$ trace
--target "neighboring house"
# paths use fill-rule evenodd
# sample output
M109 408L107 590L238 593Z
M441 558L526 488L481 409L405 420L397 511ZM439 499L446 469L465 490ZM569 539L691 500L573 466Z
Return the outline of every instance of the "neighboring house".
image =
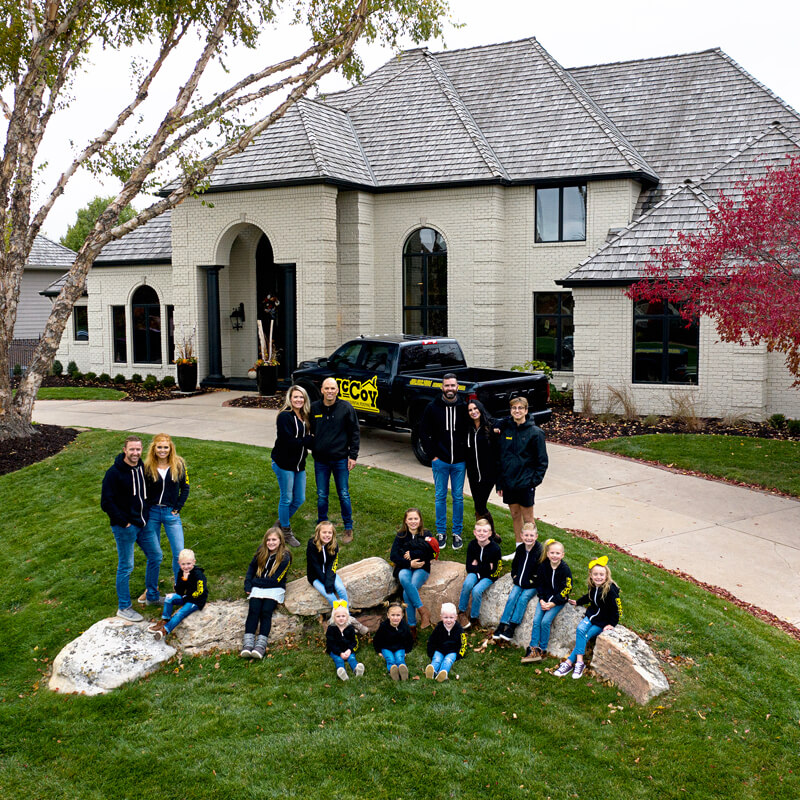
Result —
M671 229L696 226L719 193L745 174L798 149L800 116L719 50L567 70L558 65L535 39L435 54L418 48L393 59L352 89L317 100L302 100L243 153L224 162L213 177L204 203L193 199L105 248L88 278L89 347L64 339L58 356L95 372L173 374L174 345L194 333L201 375L209 384L236 385L257 357L257 319L269 326L262 299L271 294L279 298L274 334L286 378L299 360L331 353L344 340L359 334L397 332L459 338L472 364L505 367L539 357L554 366L554 380L592 388L601 409L611 388L630 391L641 412L668 412L673 393L687 391L701 414L800 415L800 399L778 355L717 342L713 326L703 319L694 331L676 324L671 314L630 302L623 294L653 247L669 239Z

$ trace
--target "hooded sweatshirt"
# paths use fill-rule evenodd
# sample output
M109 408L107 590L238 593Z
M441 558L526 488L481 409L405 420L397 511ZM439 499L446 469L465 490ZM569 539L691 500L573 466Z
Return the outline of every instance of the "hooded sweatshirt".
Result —
M253 558L249 566L245 579L244 586L245 592L249 594L253 588L268 589L285 588L286 578L292 559L291 553L287 550L277 570L271 575L269 574L275 562L275 555L268 556L262 575L258 575L258 552Z
M318 551L313 537L308 540L306 553L307 567L307 581L312 585L315 580L319 580L328 592L333 591L338 562L339 548L337 544L333 555L329 554L325 545Z
M567 601L572 588L572 578L570 568L563 559L554 571L547 558L539 565L537 575L537 594L540 600L547 602L552 602L558 605L564 605Z
M438 458L446 463L452 464L467 462L467 437L469 426L473 425L467 414L467 405L459 395L454 403L447 403L441 394L430 402L423 413L419 429L421 441L426 452L432 458Z
M195 565L186 580L184 580L182 571L179 571L178 577L175 581L174 587L176 593L201 609L205 606L208 598L208 587L206 578L203 570L200 566Z
M342 632L337 625L331 623L326 630L326 653L341 656L341 653L349 649L354 653L358 650L359 643L355 629L352 625L348 624Z
M540 559L542 552L542 546L537 540L534 544L530 551L526 550L525 544L521 542L517 545L512 563L511 572L513 583L523 589L528 589L535 588L536 584L536 578Z
M180 474L177 482L173 480L171 470L168 469L164 478L157 471L155 481L145 472L147 495L147 502L149 506L160 505L168 506L179 514L189 495L189 486L188 475L185 470Z
M425 528L421 534L414 535L407 533L398 533L393 543L390 554L390 559L394 565L393 575L397 579L400 569L411 569L410 560L421 560L425 562L422 569L429 573L431 569L430 565L436 556L433 546L425 540L432 539L431 532ZM403 554L408 551L411 558L407 560Z
M468 545L466 557L466 574L475 573L481 578L490 578L494 583L502 572L501 550L499 545L490 538L486 545L481 546L476 539L472 539ZM472 561L477 561L478 565L474 565Z
M384 619L381 623L373 639L373 645L376 653L380 654L384 648L394 653L401 649L407 653L413 649L414 643L412 633L410 627L405 619L402 618L397 628L392 625L388 619Z
M116 458L113 465L106 471L102 484L101 497L101 508L108 515L112 526L126 527L130 524L140 528L145 526L149 515L147 503L147 492L143 465L141 461L134 467L125 462L125 455L121 452Z
M357 415L351 403L337 398L331 406L326 406L323 400L315 401L311 406L311 424L313 436L312 454L317 461L330 462L348 458L357 460L360 442L360 431Z
M272 451L271 458L279 468L287 471L298 472L305 470L305 465L308 449L313 441L312 437L304 424L293 411L288 409L279 413L276 421L277 437Z
M615 626L619 623L622 610L619 587L612 581L605 599L602 595L602 587L594 587L588 592L576 601L577 605L588 605L585 617L594 625L601 627L608 625Z
M499 491L534 488L541 483L548 466L548 459L543 431L529 419L519 425L512 418L506 418L498 424L501 433L498 438L499 456L499 469L496 486Z
M467 648L467 639L466 634L458 622L455 622L452 629L448 632L444 625L444 623L440 621L430 636L427 643L427 649L428 655L431 659L436 651L444 655L452 653L457 653L457 660L465 656Z

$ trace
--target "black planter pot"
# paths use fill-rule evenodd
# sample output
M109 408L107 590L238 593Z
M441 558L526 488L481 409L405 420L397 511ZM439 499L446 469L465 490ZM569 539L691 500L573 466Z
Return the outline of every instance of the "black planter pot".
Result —
M263 396L274 396L277 392L278 366L261 366L257 368L257 382L259 394Z
M177 364L177 380L178 386L181 392L193 392L197 389L198 366L196 362L191 364Z

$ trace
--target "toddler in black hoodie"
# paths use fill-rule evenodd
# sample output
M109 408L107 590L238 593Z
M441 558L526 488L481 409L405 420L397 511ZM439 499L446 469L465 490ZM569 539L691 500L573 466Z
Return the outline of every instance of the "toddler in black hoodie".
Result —
M197 566L194 552L189 549L182 549L178 555L179 570L174 585L174 592L167 595L164 601L162 619L151 625L149 629L154 635L156 639L162 639L171 633L179 623L189 615L205 606L208 596L208 588L206 578L201 567ZM178 610L173 615L172 611L174 606L178 606Z
M333 610L333 623L328 626L326 634L326 651L335 663L337 676L344 681L349 679L345 665L348 664L357 678L364 674L365 668L363 663L358 662L355 655L359 645L358 639L355 628L350 623L349 609L346 601L335 600Z
M408 679L409 673L405 660L405 655L413 649L414 641L410 627L404 619L402 606L398 603L394 603L389 606L386 619L382 621L373 639L373 646L377 654L384 658L390 677L395 681Z
M427 651L432 662L426 667L425 674L428 679L435 678L439 683L448 680L449 672L455 662L465 656L467 647L467 636L457 621L457 613L455 605L451 603L443 603L440 614L441 620L436 627L427 642Z

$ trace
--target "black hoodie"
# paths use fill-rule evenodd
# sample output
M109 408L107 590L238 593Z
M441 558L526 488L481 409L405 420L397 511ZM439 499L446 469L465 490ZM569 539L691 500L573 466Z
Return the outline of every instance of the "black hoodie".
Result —
M444 623L440 621L430 636L427 643L427 649L428 655L431 659L435 652L440 652L443 656L452 653L457 653L457 660L465 656L467 648L467 639L466 634L458 622L455 623L452 629L448 632L444 625Z
M130 524L140 528L145 526L149 515L149 511L146 503L147 495L144 469L141 461L133 468L125 460L124 454L120 453L116 458L113 465L106 471L102 484L101 497L101 508L109 517L112 526L126 527Z
M346 458L357 460L360 442L360 431L357 415L351 404L338 398L331 406L326 406L323 400L315 401L311 406L311 427L314 438L311 450L315 460L323 462L337 461Z
M542 481L548 466L548 459L543 431L529 419L519 425L511 418L506 418L497 424L501 432L498 438L499 456L499 470L497 480L497 491L514 490L522 490L537 487Z
M338 562L339 548L337 544L333 555L329 554L325 546L320 550L318 550L313 537L308 540L306 553L307 565L307 579L311 586L316 579L322 582L327 592L333 592Z
M279 468L288 471L299 472L304 470L308 449L313 441L310 431L293 411L288 409L279 413L276 421L277 437L271 454L271 458Z
M431 569L430 564L436 557L433 547L424 539L431 538L431 532L425 528L421 534L413 535L405 532L397 534L393 543L390 554L390 559L394 565L393 575L397 579L400 569L411 569L410 560L421 560L425 562L422 569L429 573ZM408 551L411 559L406 559L403 554Z
M354 653L358 650L359 643L357 635L353 625L349 624L345 627L344 631L340 631L337 625L331 623L326 630L326 653L341 656L341 653L349 649Z
M525 544L521 542L517 544L511 568L512 582L516 585L523 589L530 589L536 587L536 580L540 558L542 553L542 546L537 540L530 551L526 551Z
M594 625L601 627L608 625L615 626L619 623L622 610L619 587L612 581L605 599L602 595L602 587L594 587L588 592L576 601L577 605L588 605L585 617Z
M498 579L502 571L501 551L500 546L490 538L486 545L482 547L474 537L468 544L466 556L466 574L475 573L481 578L490 578L493 582ZM478 565L473 565L472 561L478 561Z
M567 601L572 588L572 581L571 570L563 559L554 571L549 561L546 557L539 565L537 576L537 593L540 600L547 602L552 602L558 605L564 605Z
M414 643L412 633L410 627L404 618L401 620L397 628L392 625L388 619L384 619L381 623L373 638L373 645L376 653L380 654L383 649L385 649L395 652L399 650L403 650L407 653L413 649Z
M441 394L430 402L423 413L419 428L420 438L425 451L431 458L440 458L443 462L452 464L466 462L467 456L467 437L469 426L474 426L467 414L467 405L461 397L457 395L454 403L448 403Z
M200 566L195 565L189 574L188 578L184 581L182 569L180 570L174 584L175 592L189 601L200 609L204 607L208 598L208 587L206 578L203 570Z
M275 555L268 556L262 574L258 575L258 552L253 558L249 566L245 579L244 586L245 592L249 594L253 587L266 589L273 588L285 588L286 578L292 559L291 553L287 550L277 570L272 575L268 574L274 565Z

